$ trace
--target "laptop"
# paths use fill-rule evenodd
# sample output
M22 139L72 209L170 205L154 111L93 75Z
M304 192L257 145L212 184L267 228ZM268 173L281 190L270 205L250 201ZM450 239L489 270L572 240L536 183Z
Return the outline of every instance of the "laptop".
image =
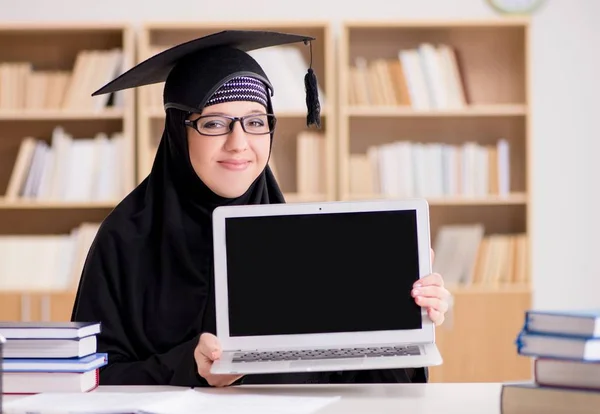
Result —
M435 327L425 311L415 303L410 291L416 280L431 273L429 213L426 199L410 199L238 206L226 206L215 209L213 215L215 297L217 334L223 350L222 357L213 363L211 372L215 374L238 374L404 368L440 365L443 359L435 343Z

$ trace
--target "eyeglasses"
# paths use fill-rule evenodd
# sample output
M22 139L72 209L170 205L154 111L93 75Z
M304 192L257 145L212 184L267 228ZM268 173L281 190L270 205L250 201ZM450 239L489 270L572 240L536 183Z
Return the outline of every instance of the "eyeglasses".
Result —
M234 117L222 115L205 115L193 120L184 120L186 126L191 127L196 130L199 134L207 136L219 136L228 134L232 131L236 121L239 121L242 128L246 133L254 135L262 135L271 133L275 130L276 119L274 114L253 114L240 117Z

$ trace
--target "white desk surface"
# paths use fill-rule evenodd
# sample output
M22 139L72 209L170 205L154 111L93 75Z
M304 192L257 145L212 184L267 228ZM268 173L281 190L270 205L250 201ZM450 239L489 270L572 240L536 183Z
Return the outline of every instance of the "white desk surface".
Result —
M340 396L340 399L314 414L342 414L370 413L385 414L389 413L400 414L444 414L449 413L472 414L500 414L500 405L501 383L430 383L428 384L362 384L340 385L282 385L270 386L264 385L240 386L214 389L202 388L202 391L221 393L237 393L282 394L290 396ZM117 386L102 386L92 392L116 391L124 392L170 391L180 389L172 387ZM5 395L4 400L9 401L22 396Z

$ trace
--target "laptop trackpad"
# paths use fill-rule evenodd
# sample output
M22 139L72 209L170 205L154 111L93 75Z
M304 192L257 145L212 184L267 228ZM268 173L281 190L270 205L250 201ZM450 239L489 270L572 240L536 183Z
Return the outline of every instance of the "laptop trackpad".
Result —
M363 358L350 359L339 360L341 359L325 360L307 360L291 361L289 366L292 368L312 367L329 366L343 365L346 366L361 366L364 362Z

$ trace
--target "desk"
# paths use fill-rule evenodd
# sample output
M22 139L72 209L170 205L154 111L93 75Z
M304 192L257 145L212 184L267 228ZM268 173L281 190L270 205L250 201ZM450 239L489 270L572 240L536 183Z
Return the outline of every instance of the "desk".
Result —
M359 413L396 414L443 414L450 413L473 414L500 414L500 403L501 383L430 383L428 384L392 384L344 385L288 385L266 386L260 385L204 389L203 391L219 393L239 393L282 394L293 396L340 396L342 398L314 414L355 414ZM143 392L154 391L171 391L179 388L167 387L147 387L129 386L125 387L103 386L92 392L117 391ZM4 396L7 402L22 396Z

